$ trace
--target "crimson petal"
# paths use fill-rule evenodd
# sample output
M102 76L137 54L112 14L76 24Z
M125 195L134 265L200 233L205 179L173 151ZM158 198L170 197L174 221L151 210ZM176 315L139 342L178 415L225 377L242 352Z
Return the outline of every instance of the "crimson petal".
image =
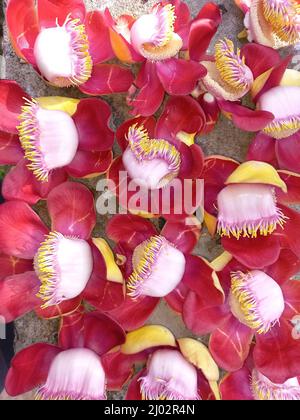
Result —
M194 224L189 224L189 220L191 223L194 219L190 219L175 221L167 221L162 230L161 235L165 236L168 240L184 253L188 253L192 252L198 242L200 235L201 229L200 224ZM196 223L197 219L195 217L195 223Z
M125 151L128 146L128 142L126 138L130 127L136 124L139 126L143 125L143 126L147 131L148 133L150 138L154 138L154 137L156 122L155 118L151 116L152 117L138 117L130 119L126 121L117 129L116 134L116 138L119 145L122 151Z
M69 315L73 313L77 310L80 305L82 300L82 296L80 295L76 297L75 298L66 300L59 304L50 306L45 308L44 309L39 306L35 308L35 312L38 317L46 320L53 319L61 318L61 317Z
M86 31L89 41L89 52L95 64L110 60L115 56L111 46L110 40L109 29L107 25L105 15L101 12L97 10L93 10L95 11L88 12L85 19L85 27Z
M276 141L276 147L275 145L276 154L280 169L283 169L300 173L300 130L297 133L287 138L281 139Z
M19 160L23 159L23 153L18 136L14 134L0 131L0 165L12 165L17 164Z
M190 31L189 40L189 51L191 59L197 61L201 61L207 50L212 40L218 29L219 21L208 18L198 18L192 23ZM220 8L218 12L220 14Z
M79 19L83 24L85 16L85 6L83 0L37 0L38 9L38 13L39 21L41 27L56 27L56 21L61 27L65 22L69 14L72 19Z
M255 79L262 74L269 70L273 67L279 64L281 59L279 53L272 48L261 45L254 43L248 43L242 47L241 52L243 57L245 57L246 63L251 70Z
M2 254L4 255L0 255L0 267L1 265L0 281L7 277L12 276L16 274L19 274L32 270L33 266L32 261L18 258L11 256L6 255Z
M142 400L141 388L140 379L145 376L147 375L147 371L148 370L144 369L134 376L130 382L126 395L125 400L134 400L139 401L137 400Z
M70 176L78 178L86 178L95 177L100 175L104 173L110 168L112 161L113 156L112 151L105 151L101 152L95 151L88 151L78 150L73 160L66 168L66 170Z
M251 161L252 160L265 162L270 164L275 167L278 167L278 163L275 148L276 140L270 137L263 133L259 133L254 139L250 145L247 154L247 160Z
M235 372L227 375L226 375L221 382L220 387L221 394L223 400L255 400L251 391L250 375L250 371L245 367Z
M18 133L17 126L19 126L20 122L18 118L21 113L22 109L21 109L25 102L24 98L31 99L15 81L7 80L1 80L0 83L0 131L16 134Z
M283 317L288 320L292 320L296 315L297 317L300 313L300 282L297 280L288 280L282 287L282 291L284 296L285 302L285 310L283 316Z
M281 189L277 188L276 190L276 194L277 200L279 203L288 204L298 204L300 201L300 174L289 172L290 171L279 170L278 173L281 178L285 183L287 186L287 192L283 192Z

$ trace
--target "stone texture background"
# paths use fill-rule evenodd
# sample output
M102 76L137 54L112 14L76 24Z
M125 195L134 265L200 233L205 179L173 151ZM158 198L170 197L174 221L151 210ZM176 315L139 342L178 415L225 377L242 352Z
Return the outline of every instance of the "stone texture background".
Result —
M76 89L62 90L46 86L30 66L21 62L12 50L7 34L7 29L4 22L2 26L3 34L3 41L0 45L0 78L14 79L33 97L54 95L80 97ZM253 135L244 133L235 128L230 121L222 118L214 132L208 136L201 137L196 140L202 147L206 155L221 154L242 161L245 156L247 147ZM16 336L15 347L17 351L29 345L40 341L55 342L57 337L57 322L53 321L46 322L38 319L32 313L16 322ZM108 7L115 16L128 12L137 15L142 13L151 7L158 0L85 0L88 8L103 8ZM223 23L216 37L226 37L236 40L238 34L243 28L243 15L234 4L233 0L215 0L220 5L223 13ZM149 322L162 324L170 328L177 337L191 336L190 332L186 330L180 318L162 303ZM124 94L116 97L104 97L110 103L113 109L113 126L117 127L129 116ZM211 239L205 230L196 251L200 255L207 257L211 260L222 252L220 245ZM205 0L186 0L194 14L207 2ZM96 236L102 236L104 231L105 219L99 217L98 224L95 232ZM111 393L108 398L115 399L122 399L123 393ZM38 206L38 210L47 221L47 216L43 206ZM28 394L17 399L33 399L33 392ZM0 399L10 399L4 392ZM92 187L96 185L97 179L88 184ZM5 0L2 8L5 8Z

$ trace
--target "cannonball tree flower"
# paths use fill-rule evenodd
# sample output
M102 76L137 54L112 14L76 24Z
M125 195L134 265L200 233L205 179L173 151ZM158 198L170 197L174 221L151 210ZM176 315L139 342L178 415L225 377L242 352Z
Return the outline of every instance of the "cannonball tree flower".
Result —
M220 9L212 3L206 4L199 12L195 19L192 19L187 4L179 0L160 2L147 14L141 16L136 19L128 16L122 16L115 22L110 16L110 33L112 47L117 57L122 61L131 63L136 61L143 62L139 72L129 91L128 102L132 109L133 115L151 116L157 111L163 101L165 92L171 95L186 95L191 93L196 86L198 80L205 76L207 70L200 63L200 57L204 56L210 42L216 32L221 20Z
M246 29L246 36L250 42L254 41L260 44L276 49L297 44L300 40L300 6L298 0L235 0L237 4L245 14L245 18L244 22Z
M194 266L195 257L191 254L198 241L200 234L200 223L194 216L186 220L167 221L160 233L149 220L135 215L116 215L109 220L106 229L107 236L116 243L115 252L119 266L126 281L126 297L124 303L108 313L120 322L126 330L132 330L143 325L163 297L170 307L178 312L177 308L182 305L181 297L187 289L186 284L201 277L203 271L207 266Z
M285 171L276 171L269 163L250 161L240 164L235 160L219 156L212 156L205 159L203 174L205 184L204 193L205 222L211 235L220 234L222 246L243 264L253 269L262 269L265 265L276 262L282 246L289 248L299 257L300 253L299 242L297 238L299 231L299 214L286 205L299 202L299 175Z
M5 385L7 393L12 396L17 396L26 392L36 389L36 400L107 400L106 390L112 390L121 389L127 378L117 367L110 364L109 352L124 344L126 336L122 327L107 315L97 312L84 313L83 308L79 308L75 314L63 317L61 321L57 346L42 343L38 343L22 350L12 360L11 367L7 375Z
M45 318L51 318L73 312L79 305L83 298L99 310L111 309L124 302L122 274L115 263L113 255L105 241L99 238L92 240L91 234L96 222L93 194L83 185L78 183L67 182L53 189L48 197L47 205L51 223L51 229L47 227L33 210L25 202L17 201L10 201L0 205L0 251L3 264L0 285L0 313L7 323L33 310L39 315Z
M143 364L142 370L135 374L130 382L126 396L126 400L199 400L220 399L218 386L219 370L208 350L202 343L191 338L184 338L176 339L170 330L160 325L148 325L130 332L126 336L126 340L114 360L114 364L126 365L133 367Z
M252 352L242 368L235 372L227 374L220 382L220 390L223 400L257 400L261 401L300 400L300 384L299 377L291 377L283 382L277 383L273 382L269 379L253 366L253 361Z
M147 214L155 216L162 215L167 218L184 218L188 215L193 214L201 204L201 187L197 181L201 175L204 157L201 147L194 143L195 134L205 126L205 117L200 106L188 98L171 98L167 103L163 113L157 122L154 117L145 118L140 117L129 120L122 124L117 131L117 140L123 154L114 160L107 174L109 188L118 198L121 205L132 213Z
M84 93L97 95L121 92L126 92L132 83L133 76L130 70L115 64L104 64L102 63L115 57L111 47L109 37L109 31L103 14L98 11L86 12L84 0L68 0L63 2L56 0L9 0L6 15L9 32L13 46L18 56L27 62L48 82L52 85L59 87L77 86Z
M114 140L114 133L109 127L111 115L111 110L108 104L100 99L92 98L78 100L70 98L54 97L30 98L16 82L8 80L0 80L0 164L15 165L4 179L2 192L5 200L22 200L34 205L38 200L46 198L53 187L67 180L68 175L81 178L95 176L106 171L112 162L112 147Z
M211 333L209 347L212 355L220 367L230 372L241 369L249 354L251 343L255 341L253 356L255 369L275 383L283 383L292 377L298 376L300 372L300 341L293 338L293 326L292 321L300 312L300 283L292 278L299 272L299 260L292 251L283 247L276 262L270 264L259 270L250 269L239 262L227 253L223 254L216 260L212 264L219 281L213 281L212 277L205 281L205 290L195 282L190 289L184 303L183 318L188 328L198 335Z

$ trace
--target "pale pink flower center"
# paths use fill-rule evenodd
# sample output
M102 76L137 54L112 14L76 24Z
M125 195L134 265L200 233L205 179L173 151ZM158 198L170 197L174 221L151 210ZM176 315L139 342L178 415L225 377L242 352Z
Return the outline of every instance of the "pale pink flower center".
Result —
M172 400L196 400L200 399L198 394L197 379L197 369L185 359L179 351L175 350L157 350L150 358L147 369L147 375L140 379L140 388L143 399L150 400L157 400L161 399Z
M269 276L263 272L258 270L254 270L247 273L237 272L231 274L231 290L230 303L233 314L242 322L260 334L267 333L279 320L285 308L285 304L282 291L278 283Z
M273 187L261 184L232 184L225 187L218 195L218 233L223 236L233 236L238 239L241 237L256 237L258 234L266 236L274 232L278 226L283 226L285 218L281 211L276 204L276 199Z
M51 232L46 239L41 245L35 257L35 270L41 282L41 287L38 296L45 302L43 307L59 304L63 301L77 297L83 292L90 278L93 268L93 261L92 252L90 246L86 241L79 239L66 237L56 232Z
M51 365L46 384L41 387L37 393L37 399L54 400L106 400L106 394L105 390L106 386L105 374L99 355L88 349L81 348L79 349L72 349L62 352L56 356Z
M21 122L18 128L20 141L26 157L29 162L28 167L40 181L48 181L49 174L53 169L66 166L71 163L76 154L79 142L78 133L74 121L67 113L57 110L49 110L41 108L36 101L32 100L27 102L23 108L20 117Z
M300 388L299 383L297 378L292 378L288 380L282 384L276 384L270 381L267 377L262 374L257 370L253 370L252 374L251 383L251 387L253 395L256 400L300 400Z
M141 296L161 297L165 296L175 289L181 281L185 271L186 260L183 253L176 248L162 236L155 236L139 245L135 250L133 256L133 272L129 278L127 286L129 295L135 298Z

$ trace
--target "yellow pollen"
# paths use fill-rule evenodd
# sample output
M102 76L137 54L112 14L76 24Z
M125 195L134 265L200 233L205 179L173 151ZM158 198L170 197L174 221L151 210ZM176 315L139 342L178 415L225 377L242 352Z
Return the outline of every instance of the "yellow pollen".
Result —
M158 47L162 47L164 46L171 40L174 33L174 26L176 18L175 11L175 6L168 4L158 11L158 15L160 20L161 20L161 26L159 31L157 43L156 41L155 44Z

